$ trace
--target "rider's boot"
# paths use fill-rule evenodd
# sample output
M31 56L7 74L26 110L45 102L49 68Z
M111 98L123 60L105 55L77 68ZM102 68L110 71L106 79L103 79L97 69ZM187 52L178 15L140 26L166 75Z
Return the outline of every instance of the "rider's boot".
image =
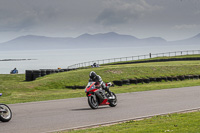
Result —
M115 97L109 89L109 87L106 87L105 90L109 93L110 97L109 95L108 99L115 99Z
M110 97L107 98L109 99L112 100L110 99L115 99L115 96L111 94Z

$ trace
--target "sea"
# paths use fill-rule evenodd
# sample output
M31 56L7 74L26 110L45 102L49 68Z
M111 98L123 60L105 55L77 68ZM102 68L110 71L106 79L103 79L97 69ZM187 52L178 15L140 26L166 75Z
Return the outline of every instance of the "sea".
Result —
M21 75L22 74L27 70L52 69L57 69L59 68L64 69L74 64L91 61L98 60L108 59L112 58L116 58L134 56L143 55L147 55L150 53L152 54L170 52L181 51L196 50L200 50L200 45L171 45L169 46L158 46L130 47L126 47L104 48L98 48L76 49L65 49L45 50L13 51L0 51L0 74L9 74L12 69L17 68L17 69Z

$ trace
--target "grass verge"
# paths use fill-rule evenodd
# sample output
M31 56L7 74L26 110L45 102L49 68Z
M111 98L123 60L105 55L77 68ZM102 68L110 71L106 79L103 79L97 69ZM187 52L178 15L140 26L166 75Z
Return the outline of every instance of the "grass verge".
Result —
M126 122L114 125L108 126L103 126L101 127L82 130L69 131L69 133L108 133L106 132L112 133L116 133L114 132L121 133L151 133L149 132L160 133L170 132L179 133L198 133L200 130L200 111L196 111L198 112L182 113L177 113L159 116L155 116L151 118L137 121L138 120L133 120Z

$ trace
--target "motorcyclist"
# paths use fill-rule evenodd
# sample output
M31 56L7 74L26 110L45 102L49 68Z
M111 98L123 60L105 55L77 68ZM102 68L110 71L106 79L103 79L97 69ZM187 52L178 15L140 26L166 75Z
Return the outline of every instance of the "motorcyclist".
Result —
M110 95L109 99L113 99L114 97L109 89L109 87L105 85L105 84L102 80L102 78L93 71L91 71L89 75L90 79L89 78L89 82L93 81L94 82L99 83L102 88L103 89L108 92L109 96Z

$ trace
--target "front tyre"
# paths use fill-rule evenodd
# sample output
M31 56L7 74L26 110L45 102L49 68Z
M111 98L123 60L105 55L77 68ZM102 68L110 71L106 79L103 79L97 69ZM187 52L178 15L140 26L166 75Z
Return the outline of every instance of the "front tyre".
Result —
M109 101L110 104L108 105L111 107L115 107L117 104L117 98L115 94L116 93L111 92L112 94L115 98L110 100Z
M93 109L97 109L98 107L98 102L96 96L97 95L92 95L88 97L88 102L89 106Z
M0 104L0 121L5 122L6 122L10 121L12 117L12 113L10 108L6 105L4 104Z

